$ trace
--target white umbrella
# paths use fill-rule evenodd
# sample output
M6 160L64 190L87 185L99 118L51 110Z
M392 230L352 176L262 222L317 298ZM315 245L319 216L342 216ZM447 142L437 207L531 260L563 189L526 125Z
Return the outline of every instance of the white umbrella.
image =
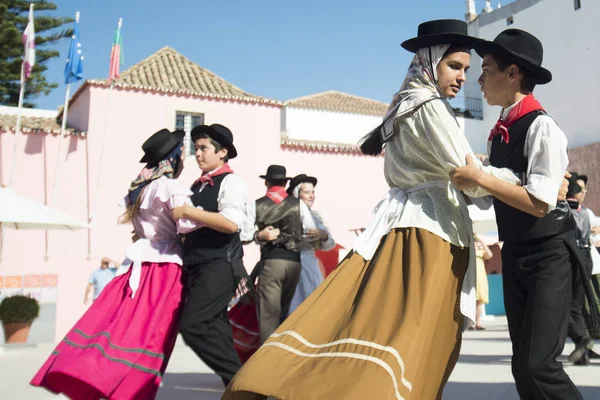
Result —
M89 228L88 224L60 211L33 200L29 199L18 194L8 187L0 188L0 226L15 229L68 229L72 230Z

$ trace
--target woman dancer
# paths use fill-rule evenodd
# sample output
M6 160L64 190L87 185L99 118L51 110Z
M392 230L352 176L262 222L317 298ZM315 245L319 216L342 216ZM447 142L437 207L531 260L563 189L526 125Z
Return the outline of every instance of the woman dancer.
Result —
M384 175L391 189L375 209L373 219L355 243L353 251L325 281L279 328L241 369L222 397L227 400L260 399L270 396L280 399L398 399L425 400L439 398L459 355L464 316L472 323L475 319L475 262L471 222L465 201L449 181L449 174L455 166L464 165L466 155L473 153L447 99L455 97L465 82L465 74L470 65L470 50L478 39L468 36L466 23L458 20L440 20L420 24L418 37L406 41L401 45L409 51L416 53L400 91L395 96L385 121L370 134L361 147L364 153L377 154L386 145ZM518 179L508 170L494 170L494 174L516 184Z
M329 251L335 247L335 243L330 233L324 224L321 215L312 209L315 199L315 187L317 183L317 178L305 174L301 174L294 177L290 182L287 192L290 195L300 199L310 208L313 216L314 224L305 234L305 238L309 240L303 247L301 253L301 264L302 266L300 278L290 306L289 315L324 281L324 275L320 266L319 261L315 254L317 250ZM309 222L313 225L313 220Z
M177 337L180 313L183 305L183 289L181 280L182 251L178 234L189 232L202 226L187 220L174 221L170 213L174 207L190 204L191 191L176 179L183 171L185 153L182 149L183 131L171 132L164 128L150 137L142 146L145 154L141 161L147 164L132 183L125 199L127 207L121 222L132 222L137 239L125 254L133 263L127 272L115 278L108 284L99 297L59 344L30 383L35 386L43 387L56 394L62 393L74 400L118 399L146 400L155 397Z

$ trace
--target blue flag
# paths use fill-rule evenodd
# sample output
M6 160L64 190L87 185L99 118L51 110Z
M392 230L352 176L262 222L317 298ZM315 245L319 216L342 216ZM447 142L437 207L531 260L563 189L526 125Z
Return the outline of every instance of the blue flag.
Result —
M84 58L79 33L78 22L75 22L68 55L64 72L65 84L73 83L79 80L83 79L83 62Z

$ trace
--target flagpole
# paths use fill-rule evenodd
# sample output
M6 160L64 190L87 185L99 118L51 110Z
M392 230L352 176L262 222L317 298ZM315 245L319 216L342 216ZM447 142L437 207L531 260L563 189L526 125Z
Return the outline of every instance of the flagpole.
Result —
M56 198L57 190L60 174L60 161L62 145L64 140L66 128L68 117L69 103L71 87L69 82L66 89L60 135L59 138L58 149L53 186L52 200L51 205L54 207L56 203ZM49 260L49 237L47 229L46 232L45 260ZM79 23L80 13L78 10L75 15L75 23Z
M9 177L8 186L12 186L13 182L15 168L18 154L17 151L18 137L21 130L21 125L22 109L24 98L24 93L25 83L23 78L24 70L23 72L23 65L21 68L21 84L19 97L18 104L18 109L14 140L13 151L13 157L12 157L10 173Z
M89 232L88 260L92 259L93 249L93 240L92 233L94 228L93 224L95 220L95 216L97 208L98 198L100 186L101 174L106 138L110 109L111 99L114 86L114 80L112 76L109 76L110 84L104 122L104 129L101 144L100 155L96 183L96 188L92 207L92 211L89 216L88 223L90 225ZM118 25L118 29L119 35L122 25L122 18L119 18Z

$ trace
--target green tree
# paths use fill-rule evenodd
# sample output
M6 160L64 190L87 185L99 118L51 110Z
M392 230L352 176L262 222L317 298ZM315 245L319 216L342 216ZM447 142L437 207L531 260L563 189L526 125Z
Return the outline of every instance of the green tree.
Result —
M53 3L43 0L24 1L20 0L0 0L0 105L17 106L20 88L20 78L22 59L24 51L22 40L22 34L28 22L29 4L34 3L34 17L36 37L36 63L25 87L24 98L24 107L34 107L32 100L41 95L48 95L59 84L46 80L47 61L60 55L57 50L49 48L55 42L72 34L72 29L58 29L65 24L73 22L73 18L65 17L54 17L38 11L56 10L57 6Z

